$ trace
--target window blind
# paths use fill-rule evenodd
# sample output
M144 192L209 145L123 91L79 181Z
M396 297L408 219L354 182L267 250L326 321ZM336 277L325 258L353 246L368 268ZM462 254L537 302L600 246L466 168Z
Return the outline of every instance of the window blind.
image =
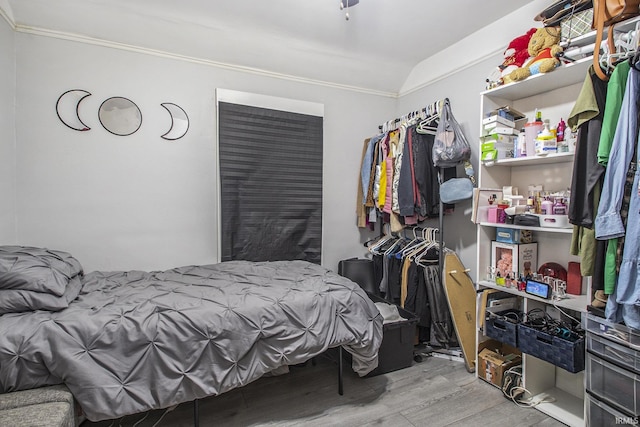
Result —
M321 259L322 215L322 164L323 148L322 117L223 102L218 103L219 135L219 155L221 194L221 260L273 261L278 260L305 260L319 264Z

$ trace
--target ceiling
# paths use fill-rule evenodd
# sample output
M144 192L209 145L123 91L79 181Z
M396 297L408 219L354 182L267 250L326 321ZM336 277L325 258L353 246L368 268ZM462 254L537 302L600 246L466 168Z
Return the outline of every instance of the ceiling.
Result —
M350 20L345 20L345 11L340 9L338 0L4 0L0 0L0 5L19 30L39 29L73 34L177 54L209 61L306 79L388 93L398 93L413 67L425 59L526 4L532 0L493 0L489 2L474 0L429 1L425 0L363 0L349 10Z

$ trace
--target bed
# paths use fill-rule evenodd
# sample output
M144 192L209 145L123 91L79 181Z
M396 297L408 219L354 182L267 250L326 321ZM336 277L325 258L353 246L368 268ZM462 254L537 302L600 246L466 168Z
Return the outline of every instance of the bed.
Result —
M256 262L232 261L209 265L186 266L164 271L120 271L83 273L80 262L66 252L23 246L0 246L0 393L63 383L70 389L88 419L96 421L162 408L222 393L249 383L283 366L302 363L332 347L341 347L353 355L353 370L363 377L377 366L377 352L382 340L382 317L375 305L355 283L320 266L302 261Z

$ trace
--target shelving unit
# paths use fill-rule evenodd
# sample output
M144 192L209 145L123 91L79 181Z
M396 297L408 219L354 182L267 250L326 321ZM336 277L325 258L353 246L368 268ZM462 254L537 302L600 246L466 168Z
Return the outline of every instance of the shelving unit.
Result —
M536 109L540 110L544 119L548 118L553 125L562 118L566 121L578 96L592 60L586 57L569 65L564 65L550 73L535 75L521 82L516 82L485 91L480 94L482 115L501 107L508 105L523 113L531 120ZM538 266L548 262L558 262L566 266L569 261L580 261L577 257L570 255L572 228L525 227L516 225L481 222L477 226L477 264L478 268L476 280L478 291L485 289L497 289L523 298L522 312L527 312L535 308L541 308L558 317L560 311L579 317L587 310L589 290L587 282L585 295L569 295L566 299L554 301L532 296L516 289L497 285L493 282L485 280L485 267L491 265L491 241L495 239L497 227L532 230L538 246L537 257ZM535 399L545 399L535 408L570 426L583 426L585 422L585 378L583 372L572 373L529 355L523 353L523 385ZM528 185L542 184L545 191L557 191L567 189L572 177L574 153L559 153L540 156L506 159L480 164L478 175L478 188L501 188L508 185L518 188L520 194L527 194ZM478 313L478 344L487 339L482 330L483 313Z

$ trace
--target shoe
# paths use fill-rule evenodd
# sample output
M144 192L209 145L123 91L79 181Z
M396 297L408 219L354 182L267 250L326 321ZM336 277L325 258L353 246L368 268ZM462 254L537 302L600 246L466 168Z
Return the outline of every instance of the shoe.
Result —
M591 304L593 307L600 308L605 308L606 306L608 296L605 294L603 290L596 290L594 296L594 298Z

